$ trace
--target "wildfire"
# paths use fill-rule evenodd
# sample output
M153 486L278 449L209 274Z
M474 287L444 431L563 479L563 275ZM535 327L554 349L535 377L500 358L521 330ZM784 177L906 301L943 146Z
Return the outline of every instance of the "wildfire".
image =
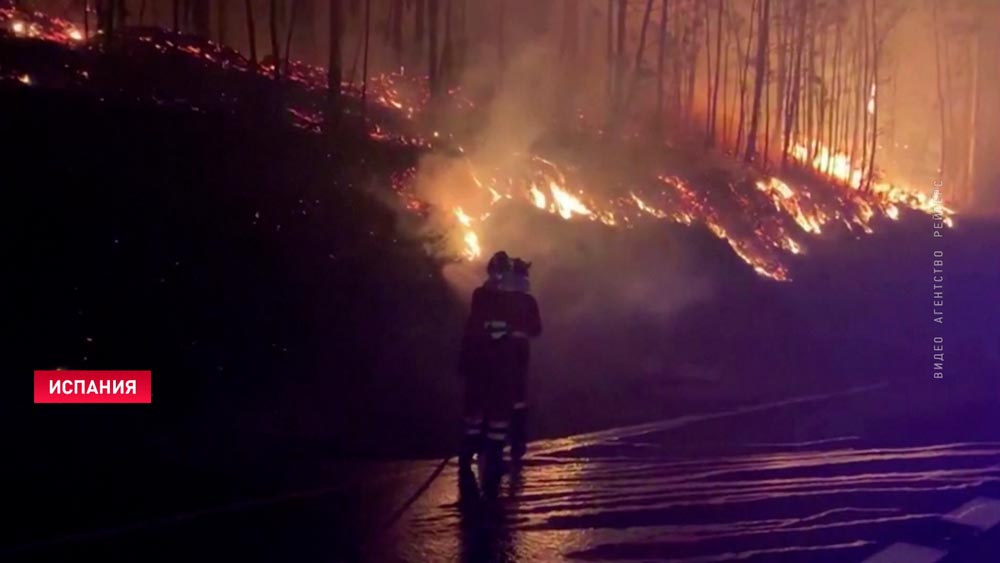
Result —
M510 170L484 170L463 153L464 169L468 171L468 186L482 191L481 207L456 207L452 211L464 245L461 255L470 260L482 256L477 230L486 228L490 207L504 200L518 201L568 221L599 221L611 227L630 228L636 219L643 217L685 225L701 224L730 247L735 254L761 276L780 281L791 279L785 256L805 255L807 242L800 235L815 236L839 225L848 231L859 229L867 234L873 232L872 223L879 216L898 221L902 209L941 214L950 226L953 212L918 192L880 182L873 182L870 190L863 190L860 179L851 185L836 182L802 186L774 176L755 179L745 185L712 186L702 182L695 184L675 175L661 174L646 184L632 177L633 185L620 198L586 184L587 174L539 156L521 155L521 160ZM819 147L813 165L819 170L830 166L845 173L846 178L856 177L861 171L844 165L848 159ZM794 146L793 155L802 160L808 153L805 143Z
M576 197L567 192L554 182L549 182L549 188L557 213L565 219L570 219L575 214L586 216L590 216L594 213Z
M658 209L652 207L648 205L634 193L630 193L631 196L636 205L641 211L658 219L663 219L667 217L666 213Z
M39 12L31 12L9 8L0 8L0 22L6 22L6 26L13 35L17 37L38 39L72 45L85 39L84 35L75 24L65 19L48 16Z
M867 228L867 223L873 214L870 208L874 204L887 216L894 220L898 219L900 206L932 214L940 213L943 217L943 222L950 227L954 224L953 218L954 210L936 201L932 200L922 192L877 179L872 179L867 187L872 197L870 203L859 199L866 215L860 225ZM821 143L817 143L816 155L810 163L808 159L809 152L808 143L798 143L793 147L792 156L798 161L811 166L814 170L846 184L858 192L864 188L865 174L862 167L853 165L849 155L842 153L835 153Z
M533 204L538 208L544 210L546 209L547 200L546 197L536 186L532 185L530 188L530 192Z
M462 253L464 257L470 260L474 260L481 257L482 251L478 236L472 227L473 219L460 207L454 207L453 212L456 219L463 229L462 238L465 247Z
M789 280L786 257L807 252L808 238L840 227L872 233L872 222L881 216L896 221L907 208L940 217L945 224L952 226L954 211L919 191L869 177L864 165L820 143L804 140L792 146L792 158L834 181L821 185L803 185L776 177L762 177L730 182L687 181L674 171L652 170L634 173L615 187L588 185L591 176L568 163L551 161L537 154L514 155L517 162L508 169L492 169L474 162L460 145L456 150L467 167L469 189L482 197L462 197L463 206L450 208L464 259L477 260L482 256L480 237L491 207L505 201L520 202L568 221L598 221L613 228L628 228L641 219L704 226L760 275L777 280ZM407 145L420 150L456 147L452 132L421 127L420 115L429 103L428 79L401 71L370 76L366 96L373 111L368 114L368 136L373 140ZM273 66L261 64L255 66L234 50L187 35L137 29L136 43L161 53L179 53L215 68L270 76ZM284 79L300 90L285 109L292 124L312 133L323 129L327 81L325 69L290 60ZM73 48L87 37L73 24L65 20L9 8L0 8L0 28L18 37L56 42ZM408 210L425 215L431 206L414 194L414 168L393 177L392 186ZM448 100L457 111L475 106L455 87L447 90ZM2 77L33 85L32 77L23 69L11 68ZM360 102L361 90L358 84L342 83L342 92ZM876 87L872 85L866 111L875 113ZM83 65L68 71L87 78L91 76Z

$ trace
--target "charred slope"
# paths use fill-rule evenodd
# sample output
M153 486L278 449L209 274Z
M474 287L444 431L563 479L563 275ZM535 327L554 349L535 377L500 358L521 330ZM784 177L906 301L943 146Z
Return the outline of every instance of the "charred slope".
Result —
M18 326L27 343L27 369L153 369L155 402L147 409L34 409L20 401L6 422L34 427L25 441L93 446L85 437L100 436L107 444L139 436L150 449L194 448L223 443L236 450L263 446L262 437L323 437L323 449L332 452L368 448L376 432L413 413L403 408L412 390L405 381L420 381L423 400L442 405L455 382L440 375L442 354L449 358L462 307L450 294L418 239L399 235L395 214L364 189L389 160L402 158L346 137L336 143L281 127L251 127L225 117L114 103L36 89L4 88L2 105L18 110L4 114L5 137L17 140L1 153L15 249L14 285L25 298L17 300Z

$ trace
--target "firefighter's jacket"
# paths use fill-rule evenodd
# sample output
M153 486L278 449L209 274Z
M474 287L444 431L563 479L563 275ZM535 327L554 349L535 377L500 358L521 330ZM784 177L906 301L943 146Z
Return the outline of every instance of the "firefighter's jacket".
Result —
M460 356L459 373L464 377L474 376L478 373L494 373L498 362L508 365L520 363L520 356L526 351L527 339L538 336L541 332L541 323L537 302L529 293L504 291L488 282L474 291L468 319L464 331Z

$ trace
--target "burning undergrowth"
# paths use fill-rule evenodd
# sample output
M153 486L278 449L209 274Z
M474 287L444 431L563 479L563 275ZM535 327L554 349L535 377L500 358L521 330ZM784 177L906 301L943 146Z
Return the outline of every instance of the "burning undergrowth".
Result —
M843 155L833 155L822 148L813 162L807 160L808 151L796 150L799 159L780 177L763 174L717 153L699 151L685 152L636 135L614 135L598 130L596 134L567 136L550 117L559 112L556 79L549 70L554 63L550 53L529 49L506 70L496 96L481 109L487 116L481 129L465 136L463 145L425 155L414 169L400 175L396 190L408 196L408 207L428 212L439 229L452 232L449 251L473 262L483 257L484 249L516 245L531 256L547 253L552 232L513 233L514 229L499 222L496 211L501 206L515 206L526 212L532 208L570 222L593 222L611 230L627 230L652 222L707 229L760 276L781 281L792 279L791 258L808 254L809 242L816 237L858 236L872 233L878 221L895 221L908 211L940 215L940 221L951 225L953 211L921 194L880 180L865 186L860 171Z

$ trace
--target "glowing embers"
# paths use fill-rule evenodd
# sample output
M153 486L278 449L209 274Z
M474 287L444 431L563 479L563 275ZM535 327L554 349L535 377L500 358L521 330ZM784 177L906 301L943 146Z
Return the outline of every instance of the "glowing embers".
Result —
M825 213L818 210L813 206L809 213L805 212L798 193L780 179L772 177L772 178L758 180L755 184L758 190L771 195L776 210L783 211L793 218L802 230L808 233L817 234L822 233L822 226L828 219Z
M20 10L13 8L0 8L0 26L4 27L14 36L24 38L32 38L55 42L71 46L84 40L84 34L70 21L60 18L48 16L40 12L35 12Z

